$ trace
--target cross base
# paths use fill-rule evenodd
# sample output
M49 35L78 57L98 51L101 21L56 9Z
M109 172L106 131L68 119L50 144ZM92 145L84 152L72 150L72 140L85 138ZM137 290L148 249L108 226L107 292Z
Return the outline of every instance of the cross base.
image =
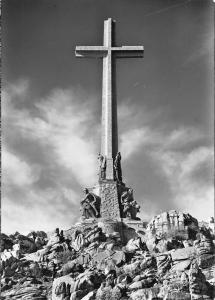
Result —
M112 180L102 180L104 181L100 181L99 185L100 185L101 208L100 210L101 216L104 219L120 220L120 212L118 196L117 182L116 182Z
M106 165L106 179L109 180L114 180L114 171L113 162L113 158L107 158Z

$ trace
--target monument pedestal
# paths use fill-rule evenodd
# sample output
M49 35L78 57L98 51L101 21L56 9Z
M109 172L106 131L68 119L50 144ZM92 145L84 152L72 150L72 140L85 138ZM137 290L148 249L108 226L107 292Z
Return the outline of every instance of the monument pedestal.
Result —
M100 185L100 190L101 206L100 213L103 219L107 219L119 221L120 219L120 212L118 196L117 182L116 182L112 180L104 180L99 183Z
M110 235L117 232L119 233L121 238L122 238L122 226L123 228L121 221L100 218L98 221L98 227L102 228L102 231L106 234L110 234Z
M121 219L99 218L91 218L89 219L82 219L79 224L81 227L88 228L92 228L96 225L101 228L104 233L110 235L114 233L118 232L123 243L125 244L131 239L137 236L138 236L138 231L145 231L146 227L146 223L140 220L135 220L123 218Z
M124 224L128 227L133 228L135 231L142 230L146 229L146 226L142 220L133 220L131 219L123 218L121 219Z
M135 220L123 218L122 221L122 229L123 235L122 239L124 243L126 243L131 239L138 236L137 231L145 231L145 225L143 221L139 220Z

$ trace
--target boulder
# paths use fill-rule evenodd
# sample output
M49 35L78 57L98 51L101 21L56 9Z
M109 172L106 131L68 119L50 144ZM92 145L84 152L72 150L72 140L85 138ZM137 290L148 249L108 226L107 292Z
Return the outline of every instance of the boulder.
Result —
M85 295L90 291L94 289L94 285L93 281L94 277L93 275L95 274L91 271L87 270L83 273L80 273L77 277L75 281L75 284L74 291L77 291L82 290L80 291L85 291Z
M140 261L136 261L130 264L125 265L124 264L123 269L126 274L133 274L133 275L140 270L140 266L141 262Z
M48 241L47 246L52 246L56 244L60 243L60 236L56 233L55 233L51 236L50 237Z
M84 269L82 265L76 262L76 260L72 260L74 261L70 261L63 265L61 270L62 270L63 275L66 275L72 273L80 273L84 272Z
M115 269L115 266L120 266L126 261L125 254L123 251L114 251L104 250L106 251L99 252L93 256L92 260L93 264L97 266L98 268L103 270L107 267L113 266Z
M62 296L66 296L66 294L69 286L70 290L71 291L75 286L75 282L73 278L71 276L67 275L65 276L64 276L54 279L52 289L52 300L58 300L62 299Z
M102 242L106 240L106 236L105 235L102 231L102 228L98 227L95 227L94 229L90 231L85 235L85 239L90 243L97 241L98 241Z
M156 259L153 255L152 257L147 251L144 255L140 264L140 270L143 271L147 269L151 269L151 270L156 268L157 269Z
M191 260L185 260L181 261L178 261L172 266L171 271L176 272L181 272L189 268L190 264L191 264Z
M6 266L4 269L4 277L11 277L15 274L15 270L10 267L11 266Z
M166 237L158 239L158 240L155 247L155 251L161 253L163 253L170 250L174 249L178 249L183 248L183 243L175 238L164 238Z
M9 249L10 250L5 249L1 254L1 261L6 261L10 259L12 257L13 257L12 251Z
M157 268L158 275L162 275L166 273L171 267L171 258L170 254L161 254L156 256Z
M20 245L20 249L21 253L31 253L35 251L36 251L36 246L33 239L29 238L26 236L20 234L16 236L15 243L19 244Z
M105 284L102 284L100 288L98 290L96 294L96 300L104 300L111 299L112 291L112 290L111 286L105 286Z
M186 283L186 285L189 284L189 278L186 272L182 272L180 279L181 283L185 285Z
M191 259L195 257L196 255L196 251L195 247L188 247L186 248L178 249L174 251L171 251L171 255L173 263L175 261L177 261Z
M0 241L1 239L0 246L1 246L0 248L1 254L5 249L7 250L12 249L13 243L13 242L12 238L11 238L5 234L1 233L0 236Z
M155 235L151 234L151 232L148 232L146 236L145 237L145 243L147 247L147 248L150 252L155 251L156 247L156 239Z
M129 290L132 290L130 291L141 289L143 287L142 284L142 280L138 281L137 281L133 283L129 286Z
M201 296L205 297L204 298L208 296L209 298L207 299L211 299L214 291L213 286L211 286L209 282L207 282L205 277L201 270L199 268L197 263L195 261L191 266L189 273L189 289L191 296L192 299L195 299Z
M120 284L119 284L115 286L112 291L112 298L110 299L116 300L123 299L123 296L126 296L126 287L124 285Z
M95 264L100 263L111 256L112 256L113 252L114 253L113 251L105 250L100 252L99 252L95 255L93 256L92 260Z
M74 241L72 243L72 247L77 251L78 251L83 247L86 245L86 241L84 235L81 233L79 233L76 237Z
M3 299L12 299L16 300L20 299L43 300L47 299L46 294L47 296L47 287L45 287L41 285L29 284L29 286L20 286L20 285L12 287L10 285L8 291L2 292L1 295Z
M125 254L123 251L115 251L113 255L112 256L112 260L115 264L115 265L119 267L120 266L124 263L125 263L126 259Z
M85 296L81 299L83 300L94 300L95 298L95 291L92 291L90 292Z
M139 250L142 250L144 248L144 244L142 242L140 237L138 236L134 238L129 240L125 247L125 249L128 253L129 252L133 253Z
M191 300L191 297L189 293L188 292L180 291L170 291L166 294L166 298L164 299L170 300L174 299L175 300Z
M198 257L198 264L201 269L206 269L211 267L215 265L215 254L204 254L206 255L202 255Z
M29 269L32 276L37 278L40 277L41 277L42 273L41 274L41 269L38 263L39 262L34 262L30 264Z
M90 262L92 258L90 254L88 253L84 253L80 254L76 260L76 262L82 265L86 265Z
M195 245L197 252L197 254L201 256L202 255L210 254L214 254L215 252L215 250L213 242L211 239L203 239L205 240L201 240L198 244L197 242Z
M148 288L146 289L140 289L136 291L133 291L130 295L130 299L133 300L142 300L149 299L147 300L159 299L163 299L158 297L158 296L160 289L158 288Z

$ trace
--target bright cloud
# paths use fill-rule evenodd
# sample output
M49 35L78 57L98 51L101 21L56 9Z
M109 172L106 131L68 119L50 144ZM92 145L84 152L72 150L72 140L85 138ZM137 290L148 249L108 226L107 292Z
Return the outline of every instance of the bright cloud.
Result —
M127 160L131 160L134 154L143 153L147 155L143 158L156 163L156 170L160 177L165 176L168 183L168 187L172 193L172 198L167 201L172 203L172 208L177 208L180 210L189 212L199 219L208 219L211 215L213 211L214 194L213 181L213 150L211 146L203 146L207 137L199 128L189 127L182 126L167 133L163 130L159 129L153 129L149 126L143 126L122 132L121 139L121 144L120 148L122 152L122 157ZM152 210L156 211L156 207L150 200L144 199L145 209L149 215L153 215ZM129 111L123 106L121 116L128 119ZM166 203L163 201L163 210L165 210ZM146 211L141 214L146 217Z
M27 100L30 88L28 81L23 80L8 86L3 94L4 105L3 110L3 130L4 140L11 140L3 147L3 183L4 187L3 196L3 219L2 226L4 231L20 230L22 232L31 227L50 230L59 224L69 227L78 216L79 205L81 194L81 186L90 186L95 184L97 167L94 142L89 132L93 129L97 130L93 120L93 111L87 103L93 105L93 101L84 102L81 97L85 97L84 92L78 91L55 89L46 98L35 101L34 107L28 108L22 105L23 99ZM35 151L40 151L40 156L47 160L47 164L35 163L32 158L27 155L27 149L33 144L39 148ZM21 143L27 145L20 154L18 150ZM80 190L80 195L76 192Z
M25 205L19 205L19 197L14 195L14 199L7 198L7 196L2 198L2 232L9 233L17 231L27 234L32 230L38 230L51 231L57 227L67 229L73 224L73 220L77 220L77 209L68 209L68 203L73 204L79 201L78 196L73 190L66 190L62 187L56 186L55 190L50 188L43 190L26 190L24 195L26 201Z
M145 128L141 128L139 129L134 129L126 132L122 134L121 139L121 143L120 148L123 154L123 159L127 159L133 153L139 150L143 145L149 141L149 139L148 130Z
M175 149L180 149L183 147L200 140L205 136L201 131L191 127L186 128L182 127L167 134L161 131L157 130L153 130L148 126L142 126L144 127L136 128L123 132L121 136L121 143L120 148L122 151L124 158L128 158L132 153L139 151L140 147L147 146L156 147L160 149L166 150Z
M3 184L10 185L15 185L20 187L24 186L28 186L38 180L40 173L40 167L36 165L32 166L31 167L28 163L21 159L17 156L11 153L5 149L3 149L2 158L2 167L4 171L3 178Z
M19 231L26 232L32 229L51 230L57 227L69 228L79 216L79 204L81 196L81 187L94 185L96 181L97 166L96 159L96 147L95 142L99 126L95 120L95 101L93 96L87 95L81 89L55 89L42 99L35 99L28 108L27 104L31 96L31 87L27 80L22 80L14 84L8 85L3 93L3 165L2 229L6 232ZM123 129L120 135L120 149L124 163L130 161L137 165L136 159L142 159L147 160L147 165L152 167L157 177L165 177L172 194L171 202L174 208L189 212L200 219L208 218L211 214L213 207L213 193L211 165L213 158L213 149L204 144L205 135L200 129L186 126L169 130L152 126L152 122L157 118L160 112L144 112L144 116L134 105L132 111L125 102L119 108L119 115L120 123ZM151 216L156 209L156 201L152 203L150 196L150 186L148 191L143 191L144 209L141 216L147 219L147 215ZM142 181L135 177L135 170L123 170L123 174L133 172L133 181L137 183L136 190ZM159 205L163 210L167 210L167 204L164 199ZM204 178L204 169L209 173L209 177ZM136 120L131 124L128 119Z
M19 110L15 108L12 101L11 95L7 95L9 100L8 112L6 118L9 124L13 129L16 128L16 131L22 138L33 139L40 143L51 147L57 163L70 170L72 173L82 185L94 183L96 173L95 148L92 138L87 136L88 125L89 125L93 114L88 105L84 104L82 99L77 99L75 93L68 89L64 91L59 89L60 90L55 90L45 99L43 99L36 103L36 114L26 110L25 109ZM24 87L21 91L25 92Z
M159 170L163 172L167 178L173 195L172 201L177 208L190 213L199 219L208 219L213 214L214 206L213 202L214 194L212 176L213 148L200 147L188 153L178 153L171 151L167 152L162 150L152 153L152 157L159 162ZM204 177L200 179L195 177L195 173L197 170L200 174L205 166L207 167L211 181ZM202 176L204 176L203 172Z

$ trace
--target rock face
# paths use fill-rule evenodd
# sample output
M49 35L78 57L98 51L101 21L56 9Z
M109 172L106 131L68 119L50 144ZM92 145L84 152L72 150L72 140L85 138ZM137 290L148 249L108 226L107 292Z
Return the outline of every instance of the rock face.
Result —
M37 247L37 239L29 237L25 239L22 235L22 240L30 241L35 252L24 254L20 251L19 255L11 255L2 260L2 299L18 299L89 300L99 300L106 299L110 300L155 299L213 299L214 287L215 283L213 279L215 265L214 256L214 246L212 237L202 229L195 235L195 239L190 238L186 240L184 235L179 237L177 231L171 232L172 236L158 235L148 230L144 232L136 231L129 241L125 243L121 240L121 235L115 231L119 226L110 222L106 224L104 220L99 223L85 224L77 224L72 230L61 233L57 230L45 240L45 245ZM6 252L12 254L17 241L17 234L12 240L13 244L11 248L2 253L2 259Z
M214 287L210 285L210 283L206 281L206 279L204 275L201 271L197 263L195 261L191 266L189 273L189 287L192 300L193 299L200 299L202 295L204 298L205 299L212 299L212 298L214 295Z
M171 267L171 262L172 260L171 255L167 254L160 254L159 256L158 254L156 258L157 262L157 272L159 276L161 276L167 272Z
M186 238L192 237L193 238L198 231L198 223L197 219L193 218L191 215L182 213L175 210L172 210L168 212L164 212L161 214L156 216L149 222L147 226L147 230L153 234L161 235L164 234L172 236L170 235L175 235L176 232L182 236Z
M58 278L54 279L52 287L52 300L56 300L60 298L61 298L65 299L66 297L71 295L71 291L73 291L75 286L75 282L71 276L67 275L66 276L62 276Z

